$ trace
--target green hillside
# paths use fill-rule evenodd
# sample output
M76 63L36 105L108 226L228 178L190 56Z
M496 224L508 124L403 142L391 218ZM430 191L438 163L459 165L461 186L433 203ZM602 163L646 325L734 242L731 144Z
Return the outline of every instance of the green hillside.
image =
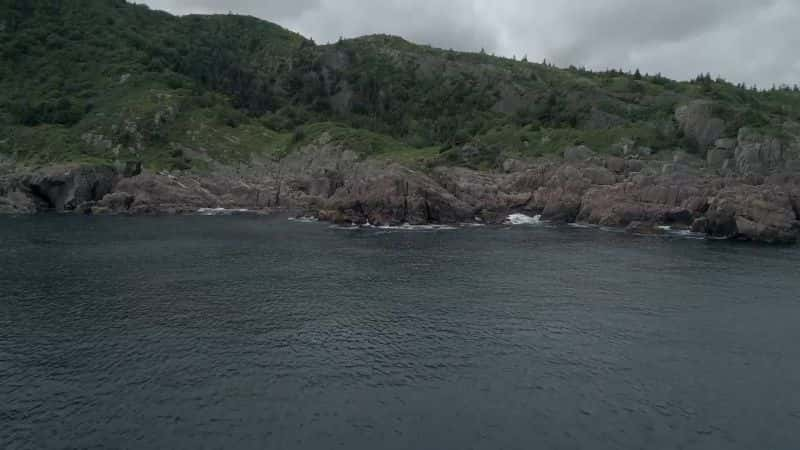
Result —
M621 141L630 140L659 152L678 148L701 155L707 150L683 134L673 120L675 108L696 99L713 100L714 115L725 121L725 136L734 137L741 126L749 126L786 139L792 137L792 124L800 120L800 93L789 87L760 92L703 76L692 82L675 82L659 76L566 69L472 53L462 53L416 45L396 37L375 35L323 46L266 21L235 15L177 17L119 0L0 0L0 154L26 166L64 162L141 160L152 169L205 171L219 164L247 163L253 158L278 158L325 132L367 157L393 158L410 164L449 163L494 169L504 157L546 157L570 145L586 144L599 152L616 152ZM467 154L458 150L467 143L478 150Z

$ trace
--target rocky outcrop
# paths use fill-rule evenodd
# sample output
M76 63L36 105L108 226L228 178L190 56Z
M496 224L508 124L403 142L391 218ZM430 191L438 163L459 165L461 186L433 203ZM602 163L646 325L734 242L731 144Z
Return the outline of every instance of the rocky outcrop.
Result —
M531 209L541 211L542 219L558 222L573 222L579 213L584 193L594 186L615 184L616 178L611 172L604 168L595 166L584 166L564 165L557 168L547 177L547 181L534 192L533 198L529 205Z
M507 185L509 179L518 180L525 177L524 173L518 173L513 176L481 172L463 168L446 168L442 167L433 170L433 177L435 181L464 204L468 204L474 212L473 217L477 216L483 220L492 221L502 220L509 212L525 210L532 198L532 193L524 189L510 189ZM537 183L533 181L533 185L538 187ZM531 183L531 179L525 182Z
M783 188L773 185L749 186L745 184L727 187L719 192L710 201L707 215L706 233L718 237L744 239L770 243L787 243L796 242L800 228L800 224L795 206L789 193Z
M105 195L99 202L98 201L92 210L95 213L116 213L129 211L135 199L134 196L125 192L116 192Z
M594 156L594 152L588 147L584 145L580 145L578 146L566 148L563 152L563 156L566 161L573 162L582 161L586 161L590 159Z
M604 187L597 187L589 190L583 198L578 220L590 223L608 226L626 226L633 222L689 225L693 219L702 213L706 207L706 196L711 188L705 180L699 178L674 176L676 177L637 177L631 180Z
M474 218L475 208L459 199L429 177L398 165L391 164L380 168L374 167L363 169L361 176L350 178L328 199L324 200L325 210L338 210L353 223L369 223L377 225L440 223L455 223Z
M715 143L713 148L708 151L706 156L706 160L708 167L720 173L729 170L731 160L734 158L734 151L736 148L738 143L736 139L718 139Z
M0 189L0 210L7 212L33 212L43 210L51 210L62 212L75 210L84 203L96 201L112 191L119 177L115 168L108 166L76 166L57 166L30 173L25 173L9 177L4 180Z
M778 138L765 136L758 132L749 128L743 128L739 131L738 138L738 143L734 154L737 172L743 175L759 175L763 176L776 171L780 171L785 164L783 156L783 147L781 142Z
M725 130L725 122L721 119L714 116L714 102L702 100L696 100L675 110L675 118L681 130L692 146L698 150L704 152L719 139L722 138Z
M37 206L31 197L18 190L14 190L9 192L0 192L0 214L32 214L37 212Z
M282 160L240 173L233 171L205 175L140 173L127 177L110 167L61 167L0 180L0 213L25 213L46 210L91 212L97 214L138 214L193 213L205 208L264 211L287 208L317 214L320 219L349 223L384 225L469 222L500 223L511 213L535 214L554 222L584 222L606 226L627 227L636 234L660 232L663 225L673 225L719 237L777 243L794 242L800 233L800 176L784 175L739 178L672 173L665 175L644 175L645 162L615 157L519 164L517 170L492 172L445 166L416 171L395 163L362 159L357 154L323 140ZM717 142L715 148L731 147Z
M204 208L249 209L268 209L276 206L276 196L277 188L274 180L249 179L241 177L227 176L211 176L203 177L188 175L180 176L145 173L134 177L122 179L116 186L114 193L105 196L92 212L103 213L156 214L161 213L192 213Z

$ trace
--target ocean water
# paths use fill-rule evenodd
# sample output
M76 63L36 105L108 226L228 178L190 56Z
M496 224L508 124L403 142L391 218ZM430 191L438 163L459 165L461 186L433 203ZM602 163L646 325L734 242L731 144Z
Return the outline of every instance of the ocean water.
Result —
M154 218L44 216L0 219L0 449L114 448L227 449L800 449L800 249L670 237L641 237L592 229L541 225L444 229L336 229L323 224L254 217L176 217Z

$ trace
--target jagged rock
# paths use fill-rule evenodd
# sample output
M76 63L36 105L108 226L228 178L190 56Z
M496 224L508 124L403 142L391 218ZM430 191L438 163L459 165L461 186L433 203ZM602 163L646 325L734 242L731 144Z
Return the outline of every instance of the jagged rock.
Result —
M131 207L135 199L133 195L123 192L117 192L109 193L93 206L93 212L96 213L99 211L108 212L127 212Z
M350 222L380 225L439 223L451 223L471 219L475 212L474 208L457 198L425 175L410 170L401 166L392 164L385 166L362 167L361 176L348 178L344 186L337 190L333 196L325 202L325 209L341 211Z
M768 242L789 242L797 238L800 209L800 176L781 175L728 178L679 175L660 176L630 175L646 168L643 161L612 158L567 163L547 162L510 173L477 171L461 167L440 167L427 171L415 171L397 164L373 160L361 160L357 154L323 140L282 161L264 165L261 169L239 174L235 171L201 176L144 173L121 179L109 168L62 167L12 179L0 178L0 212L34 211L50 205L57 198L77 212L141 214L195 212L202 208L257 209L280 207L317 212L319 219L343 223L370 223L378 225L445 223L479 220L495 224L512 212L540 213L545 220L566 222L579 221L610 226L628 226L640 233L667 224L678 224L715 235ZM102 184L110 179L113 190Z
M594 152L588 147L584 145L578 145L580 146L571 147L564 149L563 154L564 160L571 162L586 161L594 157Z
M501 189L507 192L533 192L544 185L555 170L554 166L547 164L529 168L522 172L514 173L503 179Z
M714 147L718 149L731 151L735 149L738 144L738 139L734 138L723 138L716 141L715 140Z
M658 228L658 224L653 222L649 222L633 221L624 229L629 233L644 235L657 235L665 233L662 229Z
M634 180L607 186L595 187L587 191L582 200L578 221L610 226L625 226L633 222L643 222L667 224L672 223L689 224L694 216L698 215L706 208L706 193L711 189L703 180L690 177L640 177Z
M502 214L523 207L530 200L530 194L509 192L501 186L506 179L504 175L476 171L464 168L437 168L432 174L435 181L461 201L472 206L476 211L492 211Z
M503 171L506 173L520 172L529 168L530 164L524 162L517 159L508 159L503 162L502 167Z
M636 173L641 172L645 167L644 162L634 159L629 159L625 161L625 168L626 172L631 173Z
M213 207L219 207L218 199L194 179L186 177L179 178L171 176L152 174L147 173L135 177L122 179L116 187L116 192L123 192L135 198L130 207L131 212L149 213L156 212L165 212L171 209L182 211L195 211L200 208Z
M544 185L536 190L528 208L532 210L540 210L543 219L556 222L571 222L575 220L581 207L582 198L585 192L593 186L614 184L615 176L605 168L593 166L580 167L569 165L565 165L555 169Z
M782 149L782 145L779 139L774 137L765 136L749 128L743 128L739 131L738 140L738 144L735 151L736 170L743 175L764 175L782 168L784 164Z
M715 143L713 148L709 150L706 156L706 163L711 169L722 170L725 166L726 162L734 157L734 150L737 145L737 139L718 139Z
M789 195L782 187L771 185L752 186L740 184L722 189L710 202L707 214L708 224L707 229L710 234L720 237L745 239L773 243L789 243L797 240L800 227L795 210Z
M347 218L342 211L338 210L320 210L317 214L318 220L338 224L343 224L347 223Z
M627 167L626 161L622 158L612 156L613 157L606 158L606 168L609 170L618 174L626 173Z
M617 154L621 154L626 157L639 157L639 148L634 140L629 138L623 138L613 146L613 148Z
M578 192L569 190L569 188L559 187L537 191L535 196L537 204L544 204L541 215L543 219L554 222L564 222L562 223L574 222L580 209L582 195Z
M675 112L675 118L684 134L692 145L699 150L704 151L722 137L725 130L725 122L721 119L713 116L713 110L714 102L702 100L697 100L685 105L677 108Z
M73 210L79 205L86 202L99 200L105 195L112 191L118 175L115 169L109 166L59 166L50 168L25 176L21 183L26 191L39 205L38 209L53 209L60 212Z
M701 217L694 220L691 225L690 230L694 233L701 233L705 234L708 233L709 222L707 218Z
M121 173L123 177L131 177L136 176L142 173L142 161L127 161L122 168Z
M22 192L15 190L4 194L0 194L0 214L32 214L37 212L37 205L30 196L26 195Z

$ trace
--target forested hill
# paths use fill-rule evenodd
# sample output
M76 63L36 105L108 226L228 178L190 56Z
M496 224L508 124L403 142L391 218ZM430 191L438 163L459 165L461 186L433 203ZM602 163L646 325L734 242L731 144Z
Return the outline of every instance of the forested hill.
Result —
M800 94L793 86L757 91L704 75L691 82L676 82L657 75L613 71L595 73L491 56L483 53L462 53L413 44L397 37L378 35L321 45L272 23L250 17L227 15L178 17L120 0L0 0L0 157L30 166L54 163L140 160L153 169L204 171L213 164L246 163L254 158L278 158L325 131L364 155L383 155L390 158L451 162L491 169L499 164L500 156L540 157L550 155L570 145L585 144L599 152L616 152L622 142L634 142L655 152L682 149L703 158L718 138L735 138L743 127L784 140L795 141L800 117ZM467 144L477 150L467 154L453 150ZM680 117L675 111L687 103L695 105Z

